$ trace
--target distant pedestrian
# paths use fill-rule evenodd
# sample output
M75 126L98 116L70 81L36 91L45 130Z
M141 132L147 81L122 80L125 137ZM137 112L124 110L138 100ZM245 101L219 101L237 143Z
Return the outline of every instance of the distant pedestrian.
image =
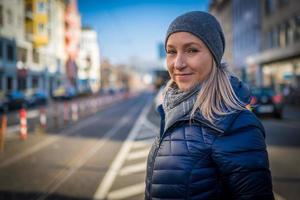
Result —
M265 141L265 131L260 121L245 106L250 102L250 93L248 87L237 78L229 73L225 64L221 62L225 46L224 36L219 23L213 16L206 12L194 11L179 16L169 26L165 41L168 71L171 78L164 91L163 103L157 107L161 117L161 130L150 151L147 164L145 199L182 199L205 200L219 199L268 200L273 199L272 184Z

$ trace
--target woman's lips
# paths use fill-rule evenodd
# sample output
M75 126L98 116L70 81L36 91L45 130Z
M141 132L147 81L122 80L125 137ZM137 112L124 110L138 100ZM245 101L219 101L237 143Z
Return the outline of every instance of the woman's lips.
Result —
M182 81L189 80L191 75L193 74L190 73L188 74L174 74L175 78L179 80L180 81Z

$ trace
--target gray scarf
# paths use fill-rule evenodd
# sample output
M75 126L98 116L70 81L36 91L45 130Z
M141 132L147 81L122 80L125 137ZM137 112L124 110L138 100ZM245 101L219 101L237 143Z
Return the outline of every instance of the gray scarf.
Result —
M199 84L195 86L188 91L180 91L176 84L174 82L170 87L166 88L165 92L164 93L163 107L165 114L165 125L164 130L166 130L177 120L183 117L188 116L189 116L191 112L195 102L196 102L197 96L201 88L201 85Z

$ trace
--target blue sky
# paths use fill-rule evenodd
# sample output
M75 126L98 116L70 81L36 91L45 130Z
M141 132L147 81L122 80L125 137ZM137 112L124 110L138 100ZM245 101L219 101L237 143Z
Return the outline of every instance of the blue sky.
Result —
M81 15L82 25L88 25L98 32L99 45L100 43L101 57L108 58L113 64L122 63L126 63L134 57L144 61L156 61L158 58L158 51L157 49L158 43L164 41L165 33L170 22L177 16L185 12L195 10L203 10L207 11L210 0L126 0L78 0L79 11Z

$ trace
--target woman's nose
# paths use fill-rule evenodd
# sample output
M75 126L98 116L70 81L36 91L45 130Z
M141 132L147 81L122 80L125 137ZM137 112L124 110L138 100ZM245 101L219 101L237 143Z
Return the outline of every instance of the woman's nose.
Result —
M174 66L175 69L180 70L186 67L186 64L184 59L182 55L178 54L177 55L175 59Z

